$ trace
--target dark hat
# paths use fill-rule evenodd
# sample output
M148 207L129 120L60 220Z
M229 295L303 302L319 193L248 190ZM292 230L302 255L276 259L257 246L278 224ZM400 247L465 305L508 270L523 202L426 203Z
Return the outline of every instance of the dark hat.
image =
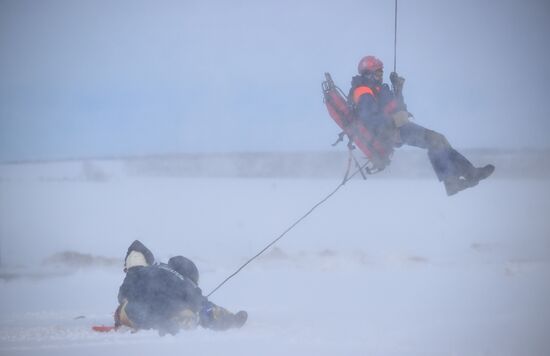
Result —
M135 240L129 247L126 254L125 259L125 270L132 267L131 263L129 263L129 258L134 260L136 255L140 258L137 258L145 263L142 264L148 265L152 265L155 260L154 256L150 250L138 240Z
M168 266L183 276L191 279L194 283L198 285L199 278L199 274L198 269L194 263L186 257L180 256L177 256L170 258L168 262Z

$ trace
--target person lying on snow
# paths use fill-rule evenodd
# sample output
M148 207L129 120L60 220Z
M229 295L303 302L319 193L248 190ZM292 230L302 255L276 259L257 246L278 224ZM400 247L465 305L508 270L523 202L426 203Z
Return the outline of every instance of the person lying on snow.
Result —
M447 195L451 196L467 188L474 186L491 175L496 167L490 164L480 168L476 168L462 155L451 146L444 135L411 122L409 119L412 115L408 112L403 97L403 90L404 78L400 77L393 71L389 77L394 90L389 89L388 84L383 83L383 62L373 56L364 56L358 64L358 75L352 78L351 87L348 97L360 120L381 140L389 140L397 148L404 144L421 148L427 149L430 161L438 179L444 183Z
M115 312L115 329L125 325L136 331L142 329L157 329L160 335L168 334L175 334L182 329L192 329L198 326L215 330L223 330L242 327L246 321L248 316L244 310L235 314L209 301L198 286L199 274L197 267L192 261L182 256L177 256L170 258L167 264L161 263L155 263L155 259L151 251L136 239L129 247L125 259L125 278L119 289L118 298L119 305Z

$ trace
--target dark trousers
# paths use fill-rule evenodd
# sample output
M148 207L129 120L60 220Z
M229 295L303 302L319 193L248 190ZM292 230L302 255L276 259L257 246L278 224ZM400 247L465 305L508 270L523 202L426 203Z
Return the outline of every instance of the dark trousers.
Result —
M445 136L432 130L427 129L414 123L409 122L399 128L399 131L402 143L412 146L427 149L429 158L433 168L439 180L443 181L450 177L463 177L467 179L471 178L475 168L463 155L451 147Z

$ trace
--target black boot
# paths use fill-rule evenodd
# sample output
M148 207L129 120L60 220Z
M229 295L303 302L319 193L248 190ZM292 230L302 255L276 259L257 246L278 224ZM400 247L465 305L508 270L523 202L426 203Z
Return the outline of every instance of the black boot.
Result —
M447 195L451 196L467 188L469 188L477 184L477 180L474 184L473 181L471 181L460 177L456 177L452 176L445 179L444 182L445 187Z
M485 179L489 177L494 171L495 170L495 166L491 164L488 164L483 167L477 168L474 169L472 176L470 179L471 181L475 181L476 184L480 181Z
M246 322L248 317L248 315L246 311L238 311L234 316L234 320L233 327L238 328L242 327Z
M468 173L471 173L464 177L459 177L453 176L449 177L444 180L445 188L448 196L451 196L467 188L473 187L477 185L480 181L487 178L494 172L495 168L493 165L490 164L483 167L475 168Z
M230 312L224 308L218 306L208 301L208 306L201 312L200 321L201 326L211 329L220 331L227 330L231 328L239 328L243 326L247 321L248 315L246 311L240 311L235 314Z

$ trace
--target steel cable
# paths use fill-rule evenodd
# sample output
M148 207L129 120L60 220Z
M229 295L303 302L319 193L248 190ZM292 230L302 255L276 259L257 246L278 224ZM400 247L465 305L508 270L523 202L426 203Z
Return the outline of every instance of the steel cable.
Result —
M228 281L236 275L255 259L258 257L282 238L297 225L302 221L309 215L319 206L325 202L331 197L343 186L358 173L361 172L362 173L369 163L369 160L361 166L352 174L349 177L345 176L341 183L330 193L320 201L314 205L311 209L296 221L281 234L275 239L267 245L259 252L244 263L239 268L220 283L206 296L209 297L220 288Z

